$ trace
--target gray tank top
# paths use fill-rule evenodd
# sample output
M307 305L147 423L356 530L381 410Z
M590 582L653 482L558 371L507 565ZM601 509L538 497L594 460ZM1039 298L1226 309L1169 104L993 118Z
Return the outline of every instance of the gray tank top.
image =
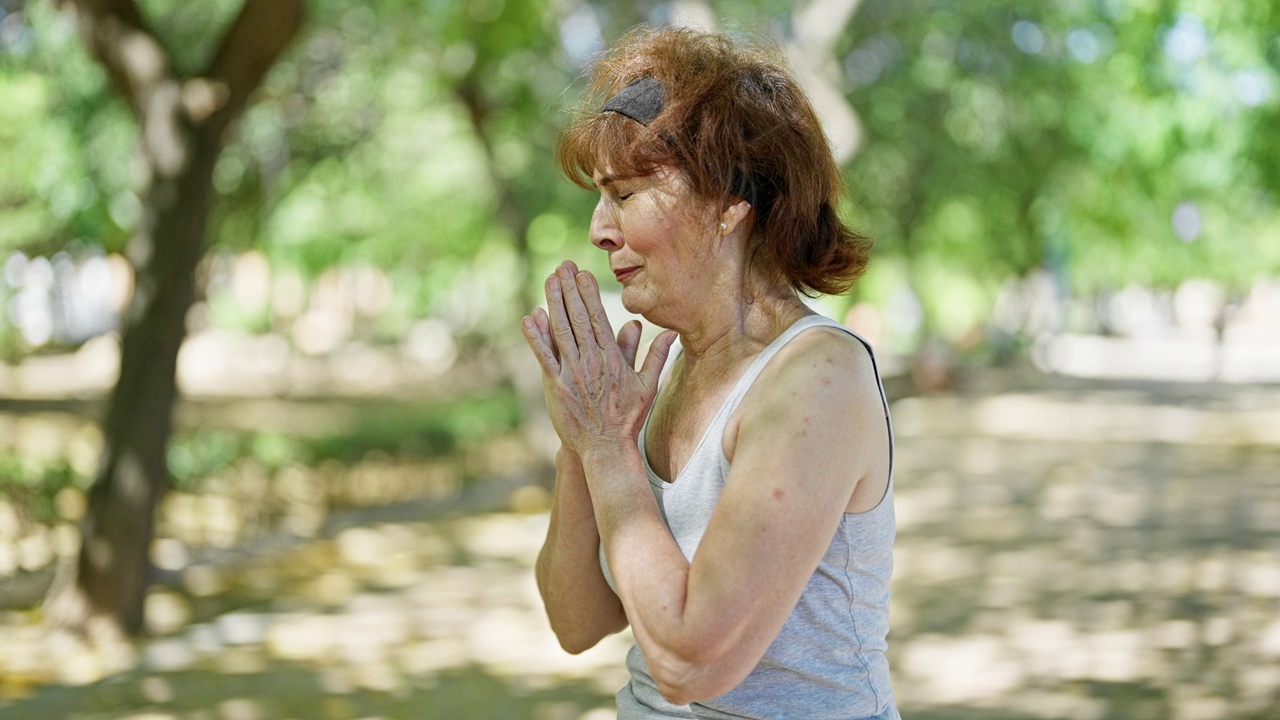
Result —
M785 625L753 671L735 689L707 702L678 707L666 701L657 689L638 645L632 647L626 659L631 679L617 694L618 720L664 720L670 718L809 720L872 718L897 718L886 657L892 548L895 532L892 469L893 442L888 407L877 367L876 372L890 440L890 479L885 495L875 509L855 514L845 513L831 542ZM648 418L640 434L639 445L660 510L685 557L692 560L726 480L730 465L722 450L721 440L728 420L770 359L799 333L817 326L836 328L855 337L871 351L870 344L841 325L823 316L809 315L795 322L752 361L706 430L676 483L665 483L649 466L644 441ZM601 548L600 562L607 583L617 591ZM677 353L672 353L663 372L664 382Z

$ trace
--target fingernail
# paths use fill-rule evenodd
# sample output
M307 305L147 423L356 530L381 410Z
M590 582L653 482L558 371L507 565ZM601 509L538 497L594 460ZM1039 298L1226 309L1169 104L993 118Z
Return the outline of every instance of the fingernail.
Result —
M589 279L586 273L579 272L575 277L579 285L585 286L589 286Z
M522 320L522 326L526 329L532 329L534 324L531 318L526 316Z

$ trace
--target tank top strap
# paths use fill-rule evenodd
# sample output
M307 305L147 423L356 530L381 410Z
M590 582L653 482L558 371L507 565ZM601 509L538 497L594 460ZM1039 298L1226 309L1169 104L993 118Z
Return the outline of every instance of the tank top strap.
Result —
M833 328L852 336L865 347L871 358L889 435L890 450L890 476L891 480L895 449L888 401L879 367L871 343L839 322L819 314L805 315L795 322L763 349L751 362L713 418L708 428L708 435L722 432L725 424L769 362L777 353L798 335L811 328L821 326ZM652 405L647 412L637 439L639 448L646 461L646 468L653 483L660 483L659 476L648 466L646 444L647 430L653 411ZM659 387L667 382L677 357L682 351L678 338L660 374Z
M834 321L824 316L815 314L805 316L796 321L765 347L752 361L737 382L722 407L721 415L725 417L732 414L749 391L760 374L778 352L801 333L812 327L826 325L850 332Z
M837 321L822 315L815 314L805 316L795 322L773 341L753 360L735 386L713 421L713 425L723 425L736 409L771 359L796 336L813 327L829 327L849 335L861 343L866 349L871 359L889 437L889 453L890 481L892 481L895 450L889 404L878 364L871 344L864 338Z

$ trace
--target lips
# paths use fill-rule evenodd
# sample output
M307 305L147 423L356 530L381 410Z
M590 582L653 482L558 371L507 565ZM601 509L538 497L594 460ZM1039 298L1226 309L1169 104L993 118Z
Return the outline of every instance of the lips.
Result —
M631 277L634 273L640 269L639 266L631 266L629 267L621 268L613 270L616 279L621 283Z

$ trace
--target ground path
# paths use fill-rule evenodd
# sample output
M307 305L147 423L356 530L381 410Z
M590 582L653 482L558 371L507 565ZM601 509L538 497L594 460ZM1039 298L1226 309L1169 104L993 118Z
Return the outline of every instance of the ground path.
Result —
M931 720L994 718L1272 718L1280 716L1280 391L1274 388L1128 385L1033 388L979 395L904 399L893 406L900 440L896 480L899 521L890 659L904 717ZM405 509L361 515L315 540L271 546L230 561L188 563L150 596L153 638L134 648L97 647L37 628L26 611L0 615L0 718L99 718L245 720L276 718L510 718L597 720L612 717L612 693L626 678L620 662L630 639L619 636L578 657L560 651L541 616L530 568L547 521L544 512L492 512L507 503L507 488L498 485L477 511L423 519ZM514 504L535 509L537 491L525 486Z

